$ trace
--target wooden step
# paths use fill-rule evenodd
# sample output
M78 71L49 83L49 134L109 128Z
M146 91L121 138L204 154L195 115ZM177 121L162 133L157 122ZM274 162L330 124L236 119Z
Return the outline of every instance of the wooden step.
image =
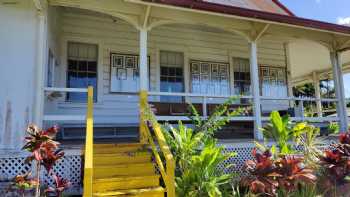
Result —
M93 187L94 192L100 193L103 192L121 190L133 189L137 189L155 187L159 186L159 175L154 175L150 176L146 176L118 177L112 178L96 179L94 180Z
M95 144L94 147L94 154L114 153L120 153L131 152L144 151L147 147L147 145L138 143L134 143L132 144Z
M103 165L94 167L94 177L99 178L105 178L119 176L135 176L154 175L155 173L155 169L152 162L147 162L149 163L141 163L129 164L109 165Z
M160 187L152 187L154 188L135 189L126 190L122 190L106 192L97 192L93 194L93 196L98 197L108 196L109 197L113 196L122 197L164 197L164 188Z
M106 165L122 164L135 163L144 163L151 162L151 156L150 152L144 151L142 152L120 153L99 153L94 155L94 159L93 161L95 166Z

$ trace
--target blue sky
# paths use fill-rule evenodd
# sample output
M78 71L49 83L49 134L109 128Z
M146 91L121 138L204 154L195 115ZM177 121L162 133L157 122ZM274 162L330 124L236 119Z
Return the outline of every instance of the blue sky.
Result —
M279 0L287 7L296 15L300 17L314 19L333 23L344 24L350 24L350 0ZM346 97L350 98L350 88L346 88L346 87L350 87L350 75L348 74L344 76L344 77Z

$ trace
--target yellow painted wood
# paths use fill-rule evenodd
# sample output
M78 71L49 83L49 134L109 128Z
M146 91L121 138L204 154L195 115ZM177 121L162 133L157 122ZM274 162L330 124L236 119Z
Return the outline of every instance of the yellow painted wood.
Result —
M94 177L99 178L104 178L120 176L137 176L150 175L154 175L155 171L153 164L150 162L147 163L133 164L111 165L97 166L94 167Z
M168 197L175 197L175 161L169 147L166 142L165 138L163 134L160 126L156 120L147 120L147 117L145 115L148 108L147 97L147 91L140 91L140 112L141 110L140 119L140 136L143 135L150 144L154 155L155 156L155 160L158 166L163 179L165 183L167 194ZM164 169L163 162L159 154L152 135L151 134L147 125L146 126L146 121L149 121L152 125L153 130L155 134L156 139L159 145L159 147L163 154L166 162L166 169Z
M93 189L94 193L99 193L109 191L123 190L130 189L135 189L150 188L159 186L159 175L154 175L150 176L136 176L111 178L103 179L98 179L94 180Z
M127 197L125 196L132 197L164 197L164 189L161 187L154 187L156 188L139 189L123 190L108 192L94 193L94 196L110 196Z
M143 116L145 109L146 111L148 100L148 92L144 90L141 90L139 93L140 111L140 119L139 134L140 138L139 136L140 143L146 143L148 142L147 138L146 129L148 129L147 124L146 126L144 115Z
M151 154L148 152L136 152L134 153L115 153L99 154L95 154L94 157L94 164L95 166L106 165L118 164L137 163L143 163L150 162L151 160Z
M86 137L85 148L85 152L84 157L85 155L84 170L84 188L83 195L84 197L88 197L92 196L92 194L93 188L92 190L93 182L93 131L93 87L89 85L88 90L88 98L86 122Z
M134 144L112 144L98 145L94 145L94 153L96 154L100 154L107 153L105 154L112 153L135 152L144 150L146 147L146 145L144 144L136 143Z
M152 124L159 146L166 160L166 171L164 168L162 160L161 162L161 158L159 155L158 150L155 145L151 134L148 128L147 127L146 133L155 157L156 162L158 166L166 186L167 194L168 197L175 197L175 161L169 147L166 142L164 136L158 123L153 121Z

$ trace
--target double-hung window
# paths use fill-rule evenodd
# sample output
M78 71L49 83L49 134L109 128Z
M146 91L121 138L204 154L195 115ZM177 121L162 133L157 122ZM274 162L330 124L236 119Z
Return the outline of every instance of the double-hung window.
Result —
M81 43L69 42L68 44L68 48L67 83L67 88L86 88L89 86L93 86L94 90L94 100L96 103L97 97L97 73L98 49L97 45ZM73 102L85 102L87 98L86 93L71 92L67 94L67 100Z
M251 84L250 73L250 68L249 59L239 58L233 58L234 81L234 94L237 95L250 95L250 88Z

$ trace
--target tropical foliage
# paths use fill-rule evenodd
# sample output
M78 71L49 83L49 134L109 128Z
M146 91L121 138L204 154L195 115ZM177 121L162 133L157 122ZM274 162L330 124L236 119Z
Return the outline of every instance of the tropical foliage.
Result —
M52 169L56 162L64 156L64 152L58 148L59 144L54 138L58 131L58 127L54 126L46 130L39 129L36 125L32 124L28 126L27 131L28 136L25 139L25 143L22 149L27 151L31 154L25 159L25 163L35 163L35 178L31 177L31 172L29 172L24 175L17 175L14 179L13 184L11 184L11 188L15 188L19 189L20 193L24 194L24 190L33 189L31 188L35 187L35 196L37 197L41 196L41 187L45 185L41 184L40 175L43 166L46 171L47 176L52 177L55 182L55 187L51 187L47 189L45 193L49 193L54 194L59 197L61 196L63 191L70 186L69 181L61 178L52 171Z
M180 121L175 125L166 124L162 125L163 132L175 158L177 167L176 176L176 192L177 196L203 197L207 196L214 197L227 195L227 188L230 188L231 181L234 175L231 173L225 173L225 169L230 168L232 165L225 165L224 161L236 155L233 153L223 153L223 147L217 145L217 141L213 137L216 131L222 128L229 120L233 116L239 113L239 110L235 111L230 111L229 108L234 99L230 99L223 104L217 107L215 111L206 119L202 118L191 104L189 117L192 122L193 128L187 127ZM156 121L150 109L145 115L149 118L146 118L151 121Z

